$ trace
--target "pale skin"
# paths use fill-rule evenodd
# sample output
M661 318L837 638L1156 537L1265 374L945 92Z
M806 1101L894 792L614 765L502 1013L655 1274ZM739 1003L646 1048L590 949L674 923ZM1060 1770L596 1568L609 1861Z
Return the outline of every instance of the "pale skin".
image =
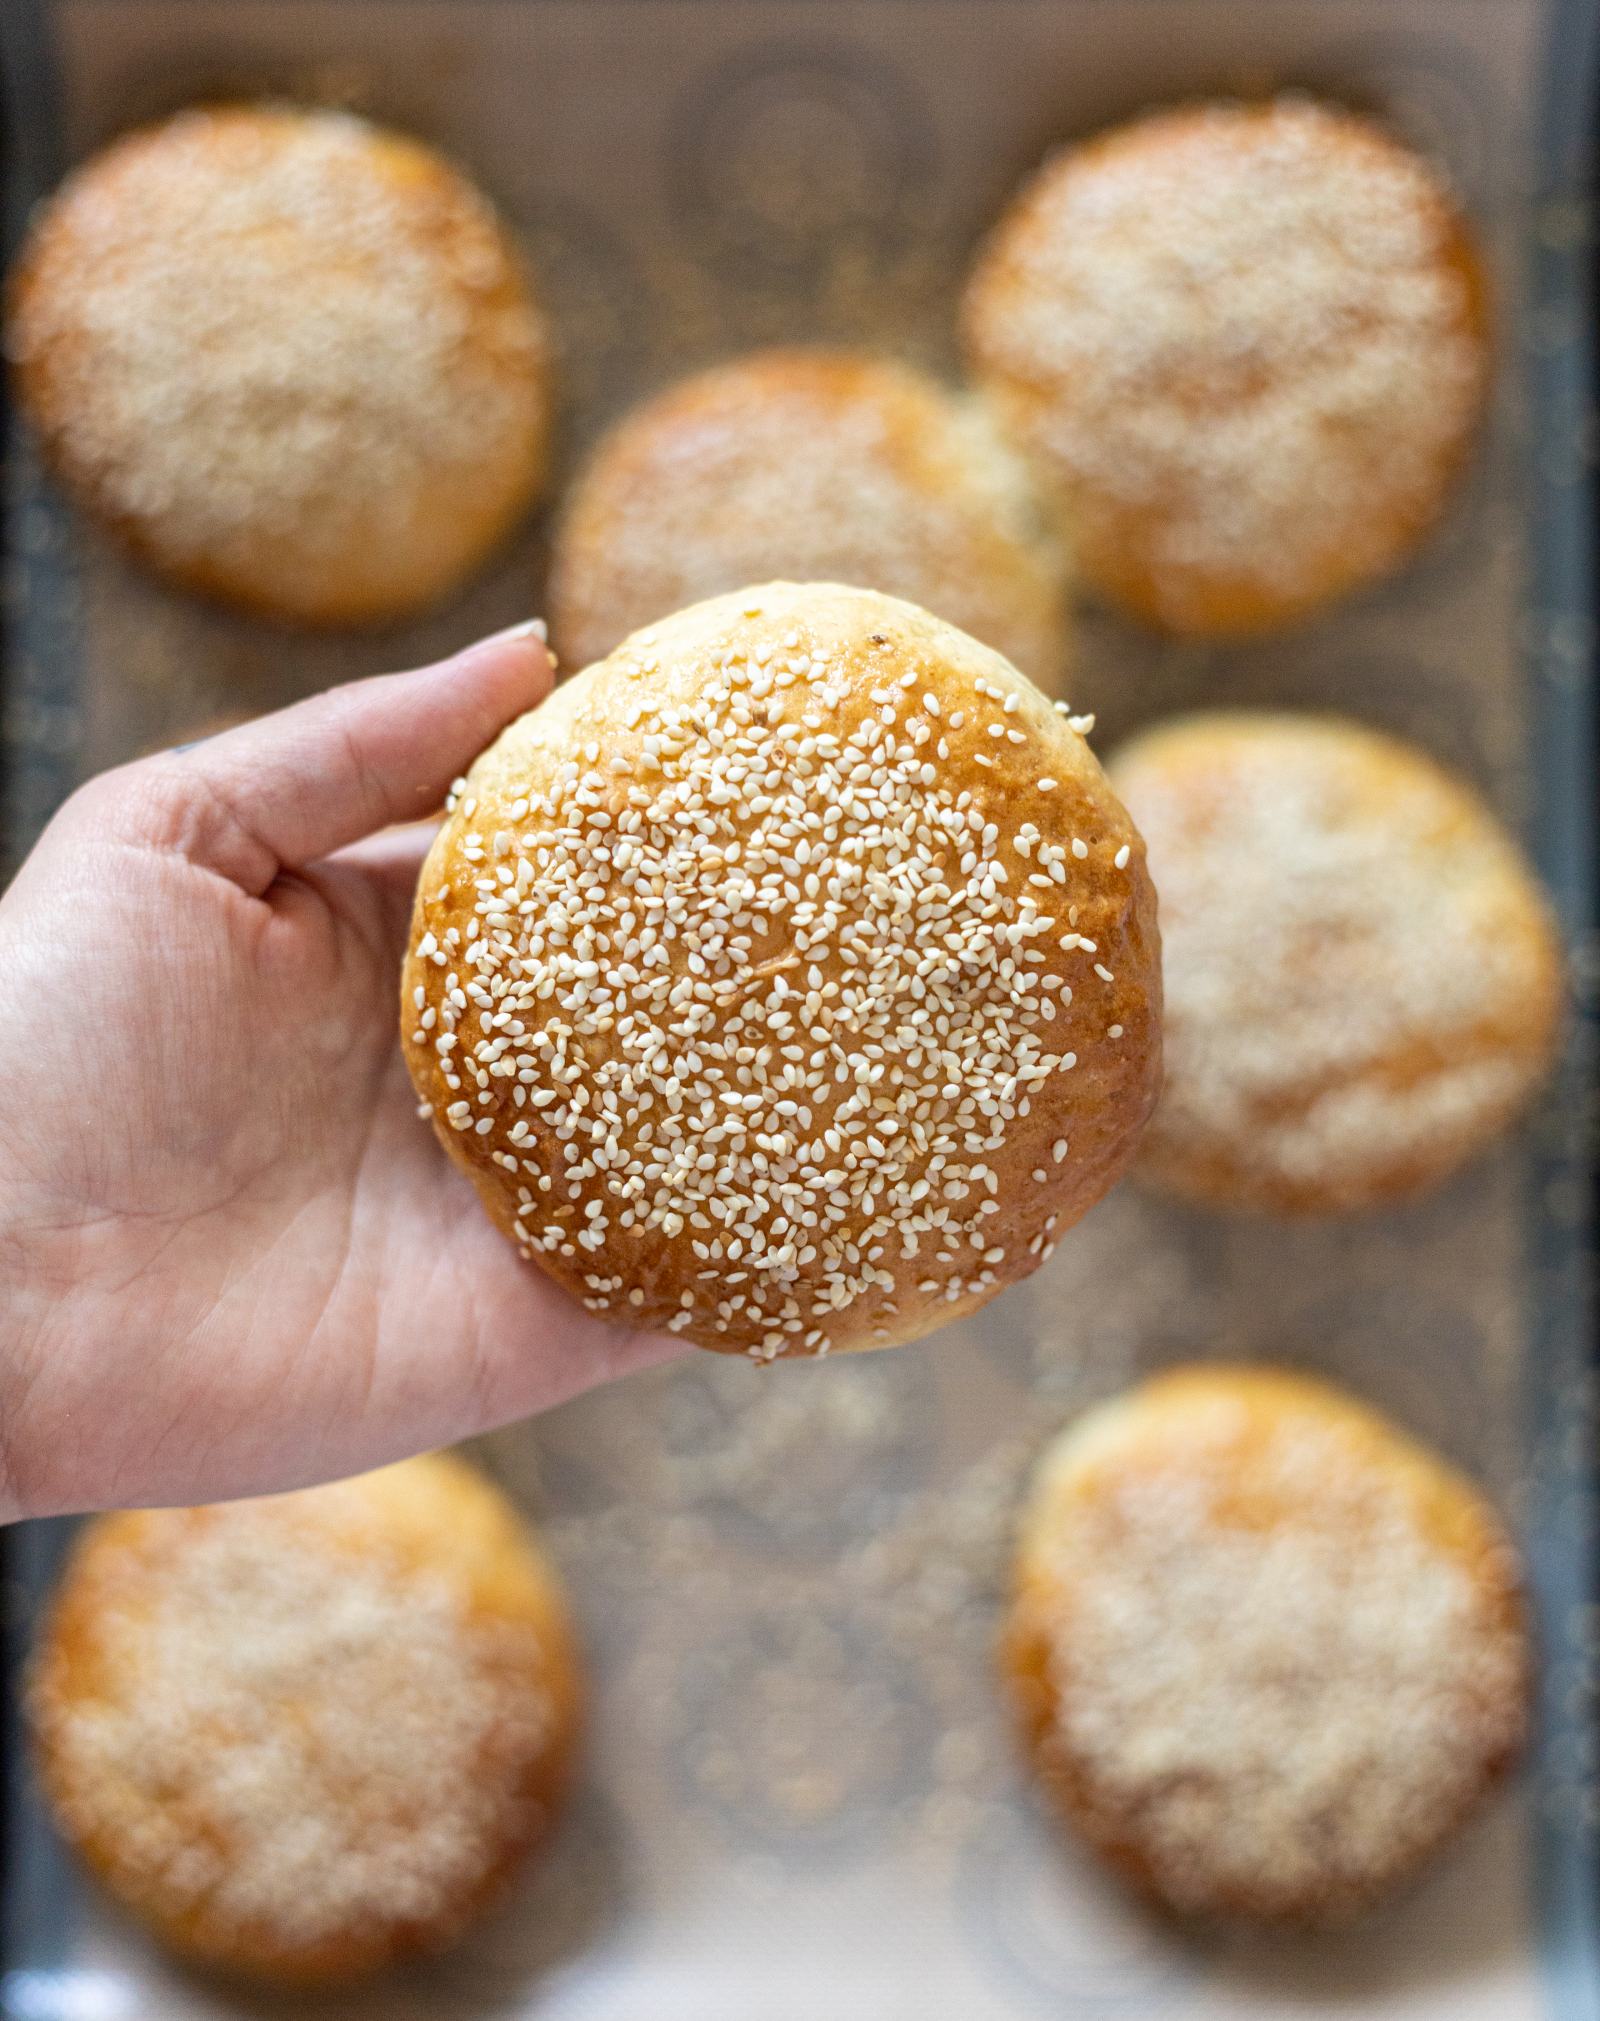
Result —
M547 693L551 669L539 636L527 629L483 643L434 668L355 683L186 749L143 760L93 779L58 812L0 904L0 1518L237 1497L332 1479L517 1419L680 1350L600 1323L516 1255L420 1119L398 1045L398 975L418 867L447 786L504 725Z

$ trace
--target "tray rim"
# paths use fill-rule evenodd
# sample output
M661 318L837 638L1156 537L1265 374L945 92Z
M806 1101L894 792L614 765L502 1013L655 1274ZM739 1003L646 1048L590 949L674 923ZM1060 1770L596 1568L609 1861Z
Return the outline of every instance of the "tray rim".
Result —
M1600 1601L1600 1444L1572 1436L1571 1399L1581 1395L1591 1435L1600 1376L1600 1319L1595 1308L1597 1148L1550 1127L1538 1132L1527 1160L1522 1219L1527 1256L1525 1440L1536 1455L1521 1535L1543 1641L1529 1800L1534 1929L1549 2021L1600 2021L1600 1785L1585 1810L1553 1801L1559 1760L1592 1756L1597 1691L1591 1620ZM1595 754L1599 745L1596 469L1559 469L1550 447L1587 441L1597 409L1596 269L1600 256L1592 221L1587 232L1532 234L1524 253L1524 326L1562 331L1560 342L1524 343L1517 364L1529 422L1523 453L1530 571L1523 602L1530 771L1538 786L1527 835L1570 947L1600 935ZM0 394L4 447L4 556L12 590L0 610L0 889L76 776L66 723L80 666L67 508L39 481L28 444ZM74 1522L54 1518L0 1529L0 2021L39 2021L66 2011L49 2000L49 1981L69 1968L79 1880L53 1837L28 1784L17 1691L31 1620L51 1584ZM1534 112L1531 217L1595 197L1600 118L1600 0L1547 0ZM51 0L0 0L0 142L3 146L6 260L19 244L31 206L63 172ZM1600 1002L1575 1003L1570 1036L1544 1115L1578 1117L1600 1055ZM1569 1188L1574 1216L1562 1227L1542 1207L1552 1187ZM11 553L17 517L26 509L34 537Z
M1600 12L1592 0L1557 0L1549 12L1536 118L1535 216L1579 193L1591 208L1588 229L1568 241L1537 233L1527 253L1526 297L1532 318L1566 329L1565 341L1545 349L1525 343L1521 366L1528 407L1529 582L1524 601L1531 771L1541 785L1529 831L1535 857L1555 900L1567 945L1593 944L1600 922L1596 869L1597 793L1595 468L1567 483L1542 448L1585 442L1596 410L1596 278L1592 212L1596 191L1596 94L1600 89ZM1592 1757L1600 1711L1584 1634L1600 1596L1600 1532L1596 1532L1600 1461L1593 1433L1600 1344L1595 1312L1597 1175L1594 1145L1562 1144L1551 1131L1529 1159L1523 1230L1531 1264L1524 1406L1533 1450L1558 1455L1573 1394L1586 1396L1587 1479L1578 1456L1535 1470L1522 1536L1544 1640L1532 1789L1534 1912L1548 2002L1557 2021L1593 2021L1600 2016L1600 1828L1553 1802L1554 1764L1565 1739ZM1595 1077L1600 1015L1592 999L1580 1005L1550 1102L1577 1116ZM1541 1206L1551 1186L1578 1187L1576 1222L1567 1239ZM1576 668L1569 657L1575 619L1583 642ZM1562 1523L1571 1526L1568 1550L1553 1548Z

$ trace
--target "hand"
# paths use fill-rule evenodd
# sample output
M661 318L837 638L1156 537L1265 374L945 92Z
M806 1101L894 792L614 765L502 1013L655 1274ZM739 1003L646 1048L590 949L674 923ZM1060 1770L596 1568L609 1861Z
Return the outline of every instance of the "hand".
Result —
M398 1047L398 971L427 827L452 780L505 723L549 690L550 662L532 628L486 642L435 668L357 683L196 745L99 776L64 805L0 903L0 1516L241 1496L336 1477L542 1409L602 1380L677 1351L678 1343L629 1335L594 1320L515 1254L421 1121Z

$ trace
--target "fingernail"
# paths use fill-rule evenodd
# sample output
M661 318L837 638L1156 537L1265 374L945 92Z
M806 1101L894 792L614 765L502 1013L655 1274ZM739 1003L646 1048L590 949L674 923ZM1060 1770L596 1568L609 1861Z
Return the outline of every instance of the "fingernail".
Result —
M548 637L547 623L544 619L535 617L505 628L477 642L469 650L482 646L492 646L536 637L541 643L547 643Z

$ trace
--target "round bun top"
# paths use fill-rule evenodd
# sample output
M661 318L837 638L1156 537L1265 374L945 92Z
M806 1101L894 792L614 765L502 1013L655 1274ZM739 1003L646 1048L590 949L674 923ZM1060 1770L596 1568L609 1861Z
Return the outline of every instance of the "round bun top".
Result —
M971 279L963 315L970 363L1016 436L1061 490L1085 579L1150 622L1177 632L1227 635L1279 625L1397 564L1433 521L1463 460L1481 405L1486 376L1486 314L1479 262L1450 199L1426 163L1368 122L1300 98L1194 106L1159 112L1056 156L1003 216Z
M1171 722L1140 737L1114 755L1111 776L1147 835L1162 902L1167 1035L1165 1088L1140 1169L1152 1179L1214 1204L1313 1214L1356 1209L1436 1183L1505 1127L1549 1065L1560 1019L1560 955L1548 909L1517 848L1479 798L1418 751L1348 720L1220 711Z
M575 1721L577 1683L560 1590L515 1514L497 1491L461 1461L433 1455L333 1486L228 1505L114 1514L86 1527L70 1559L41 1644L30 1696L42 1776L63 1828L114 1892L166 1941L217 1966L297 1983L344 1977L451 1938L548 1822Z
M1032 1268L1124 1167L1158 1085L1159 972L1153 901L1138 838L1076 727L996 654L916 607L858 588L778 583L711 600L637 634L509 729L463 781L421 877L401 1009L408 1060L443 1141L519 1245L595 1310L760 1358L907 1340L972 1307Z
M581 666L609 651L628 633L697 600L773 577L858 584L915 601L987 643L1052 692L1058 692L1065 654L1064 566L1059 542L1048 537L1026 470L976 403L903 364L845 351L776 349L733 360L668 389L627 416L603 441L571 496L556 543L551 599L555 641L568 665Z
M1134 1883L1180 1912L1277 1920L1340 1920L1407 1875L1445 1838L1520 1748L1530 1661L1515 1552L1500 1522L1475 1488L1374 1413L1322 1384L1270 1370L1211 1366L1174 1371L1084 1416L1047 1455L1022 1526L1010 1651L1043 1766L1070 1816Z
M12 286L10 340L23 400L54 463L84 505L114 525L150 562L189 586L295 622L335 624L381 620L423 604L453 586L522 511L543 475L549 408L547 340L515 252L488 205L454 168L412 141L345 114L274 106L193 109L120 140L77 171L43 210Z

